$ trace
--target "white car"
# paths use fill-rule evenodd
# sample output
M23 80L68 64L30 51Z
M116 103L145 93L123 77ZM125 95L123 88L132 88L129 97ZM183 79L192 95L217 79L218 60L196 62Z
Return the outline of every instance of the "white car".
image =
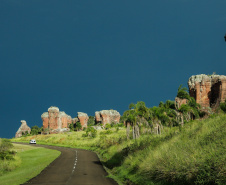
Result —
M31 139L29 143L32 144L36 144L36 140L33 139L32 141Z

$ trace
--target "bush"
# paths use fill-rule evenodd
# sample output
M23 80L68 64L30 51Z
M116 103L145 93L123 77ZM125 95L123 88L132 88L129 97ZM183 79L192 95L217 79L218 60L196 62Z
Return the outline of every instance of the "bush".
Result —
M70 131L74 131L75 130L74 125L72 122L70 125L69 123L69 127Z
M88 135L89 134L86 133L82 134L82 137L88 137Z
M3 152L9 151L12 147L13 149L13 146L11 142L9 141L11 140L5 139L0 139L0 153Z
M112 127L108 122L105 126L105 129L108 130Z
M88 127L86 131L86 132L85 136L83 133L84 136L82 137L89 137L87 136L94 138L97 136L97 130L92 127Z
M37 135L42 132L43 128L44 127L40 127L40 128L36 125L32 127L31 128L31 133L29 134L33 135Z
M94 126L95 124L95 117L93 116L89 116L89 118L87 124L89 126Z
M189 99L189 96L190 98L188 91L187 93L187 88L183 87L182 86L181 84L178 89L177 96L178 97L182 99Z
M13 146L11 142L7 139L1 139L0 137L0 175L1 175L6 171L10 171L16 168L16 166L18 166L17 162L13 162L15 161L15 157L14 157L16 153L16 152L12 150Z
M82 126L80 122L76 122L75 126L75 130L79 131L80 130L82 129Z
M105 135L113 133L112 132L112 130L108 130L100 132L100 135Z
M120 127L125 127L124 123L118 123L117 126Z
M84 126L82 130L85 131L88 129L85 127Z
M225 102L220 104L220 108L226 113L226 100L225 98Z

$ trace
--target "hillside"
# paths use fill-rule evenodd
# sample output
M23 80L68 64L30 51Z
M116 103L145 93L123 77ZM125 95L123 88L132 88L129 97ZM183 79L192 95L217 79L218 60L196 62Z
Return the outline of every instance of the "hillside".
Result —
M97 132L97 136L94 138L86 136L84 131L61 134L44 135L30 136L13 139L13 141L22 142L27 142L31 139L36 139L38 143L90 149L97 152L101 158L103 163L109 170L114 177L125 184L213 184L226 184L226 164L225 166L226 156L225 152L226 146L226 114L219 114L207 119L194 121L186 124L183 128L179 127L175 127L169 128L165 127L160 136L151 134L146 128L141 128L141 137L136 140L126 140L126 128L111 128L107 130Z

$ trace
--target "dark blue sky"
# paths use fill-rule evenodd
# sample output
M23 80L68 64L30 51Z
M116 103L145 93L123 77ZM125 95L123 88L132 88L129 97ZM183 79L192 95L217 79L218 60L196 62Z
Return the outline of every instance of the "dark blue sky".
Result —
M0 110L0 118L1 124L0 137L12 138L20 125L20 120L26 120L29 126L42 125L41 114L54 104L71 116L76 117L78 111L85 112L93 116L95 111L106 109L116 109L122 114L131 102L144 101L148 107L158 105L160 101L173 100L180 84L187 86L187 80L191 75L216 73L226 75L226 44L223 38L226 31L226 0L160 0L156 1L152 0L84 0L80 1L72 0L0 0L0 60L1 64L0 71L0 99L1 103Z

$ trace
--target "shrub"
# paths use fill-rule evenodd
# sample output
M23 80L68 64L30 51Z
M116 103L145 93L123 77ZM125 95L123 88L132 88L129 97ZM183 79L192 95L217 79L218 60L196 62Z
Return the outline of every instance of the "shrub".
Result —
M68 125L70 126L69 127L70 131L74 131L75 129L74 124L72 123Z
M97 130L92 127L88 127L86 131L86 138L88 136L94 138L97 136ZM83 137L84 137L84 136L83 135Z
M80 130L82 129L82 126L80 122L76 122L75 126L75 130L79 131Z
M188 91L187 93L187 88L183 87L182 86L181 84L178 89L177 96L178 97L182 99L189 99L189 96L190 98Z
M120 127L125 127L124 123L118 123L117 126Z
M0 139L0 153L3 152L9 151L12 147L13 149L13 146L11 142L7 139Z
M95 124L95 117L93 116L89 116L89 118L87 124L90 126L94 126Z
M40 127L40 128L36 125L32 127L31 128L31 133L29 134L33 135L37 135L42 132L42 129L44 128Z
M105 129L108 130L112 127L108 122L105 126Z
M100 132L100 135L105 135L113 133L112 132L112 130L108 130Z
M220 104L220 108L226 113L226 100L225 98L225 102Z
M82 137L88 137L88 135L89 134L86 133L82 134Z
M11 142L7 139L1 139L0 137L0 175L1 175L6 171L10 171L16 168L16 165L17 167L19 163L18 162L19 158L17 158L16 157L17 161L15 161L15 156L16 152L12 150L13 146Z
M84 126L82 130L85 131L88 129L85 127Z

